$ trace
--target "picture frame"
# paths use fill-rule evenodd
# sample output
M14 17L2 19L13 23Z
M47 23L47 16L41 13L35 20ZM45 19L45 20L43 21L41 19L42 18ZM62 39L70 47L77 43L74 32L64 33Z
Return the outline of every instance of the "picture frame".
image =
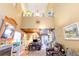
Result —
M79 40L79 24L77 23L73 23L75 24L71 24L69 25L64 27L64 38L68 40Z

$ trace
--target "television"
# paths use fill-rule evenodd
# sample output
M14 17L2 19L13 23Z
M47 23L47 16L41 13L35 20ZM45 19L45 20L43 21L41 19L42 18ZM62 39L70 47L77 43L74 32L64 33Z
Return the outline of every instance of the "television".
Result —
M33 42L38 42L38 40L37 39L33 39Z

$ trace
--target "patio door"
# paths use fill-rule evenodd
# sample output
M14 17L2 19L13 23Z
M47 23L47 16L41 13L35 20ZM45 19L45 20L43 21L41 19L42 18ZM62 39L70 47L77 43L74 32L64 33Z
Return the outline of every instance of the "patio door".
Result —
M41 48L42 50L46 50L46 49L48 46L49 36L44 34L42 35L41 35L42 47Z

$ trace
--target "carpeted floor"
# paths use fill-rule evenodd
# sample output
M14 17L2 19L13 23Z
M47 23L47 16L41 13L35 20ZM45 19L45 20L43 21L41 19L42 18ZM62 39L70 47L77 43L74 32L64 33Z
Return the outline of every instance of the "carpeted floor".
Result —
M29 51L28 56L46 56L46 51L45 50L42 50L38 51Z

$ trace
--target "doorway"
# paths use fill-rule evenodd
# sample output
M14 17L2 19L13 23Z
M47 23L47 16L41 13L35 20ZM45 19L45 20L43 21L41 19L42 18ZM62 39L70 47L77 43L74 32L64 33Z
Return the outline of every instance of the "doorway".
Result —
M41 48L42 50L46 50L46 49L48 46L49 40L49 36L45 34L44 34L42 35L41 35L42 47Z
M46 48L52 48L52 44L55 40L55 33L53 29L43 29L42 28L40 37L41 39L42 45L41 49L44 50L46 50Z

